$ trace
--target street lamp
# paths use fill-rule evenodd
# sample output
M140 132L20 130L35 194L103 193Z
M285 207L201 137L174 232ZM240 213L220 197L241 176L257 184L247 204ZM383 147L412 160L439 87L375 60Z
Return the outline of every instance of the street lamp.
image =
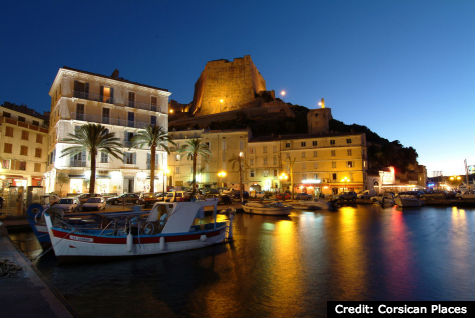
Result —
M165 168L160 170L162 175L162 192L165 193L165 179L166 177L170 172L169 168Z
M222 112L222 108L224 101L224 99L220 99L219 101L220 103L220 112Z
M242 152L240 152L238 157L239 169L240 187L240 199L242 204L243 202L243 194L244 188L243 190L242 171L242 160L244 156L244 153Z
M347 189L347 185L349 181L350 183L350 179L349 178L345 176L345 177L340 180L343 184L344 182L344 191L348 190Z
M219 172L218 172L217 176L218 174L218 176L221 180L222 184L222 188L224 188L224 176L225 178L227 174L226 171L221 171Z
M284 172L283 171L279 177L279 180L281 180L281 187L283 191L283 188L282 183L288 180L288 175Z

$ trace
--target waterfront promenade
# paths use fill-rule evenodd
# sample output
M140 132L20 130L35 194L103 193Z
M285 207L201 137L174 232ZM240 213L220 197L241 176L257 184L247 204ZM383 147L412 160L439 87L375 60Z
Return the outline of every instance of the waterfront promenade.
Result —
M18 266L22 269L9 275L0 277L0 289L1 309L0 317L73 317L69 309L52 290L40 277L33 267L30 261L19 252L13 245L8 236L5 228L2 222L0 222L0 261L8 260L12 264Z

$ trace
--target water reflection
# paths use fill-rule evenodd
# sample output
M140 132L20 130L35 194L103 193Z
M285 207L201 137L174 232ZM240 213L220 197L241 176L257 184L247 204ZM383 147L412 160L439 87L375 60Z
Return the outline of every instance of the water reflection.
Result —
M324 316L327 300L472 300L475 296L475 209L430 208L410 209L381 208L373 206L344 207L335 212L323 211L295 211L287 218L239 214L234 219L234 242L194 251L99 264L88 264L77 266L58 266L53 254L40 259L38 267L50 283L58 289L81 317L101 316L136 317L176 316L208 317L283 317ZM32 243L26 241L19 246L31 251Z

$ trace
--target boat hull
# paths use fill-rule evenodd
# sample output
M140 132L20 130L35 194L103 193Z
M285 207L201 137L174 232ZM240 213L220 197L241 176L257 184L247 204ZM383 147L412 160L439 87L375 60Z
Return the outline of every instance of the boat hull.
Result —
M422 201L418 199L408 198L402 198L398 197L393 201L400 207L420 207L424 204L423 203Z
M245 213L254 214L266 215L281 216L287 216L291 213L291 209L290 207L282 208L268 208L252 207L244 205L242 206L243 210Z
M59 230L54 228L50 230L50 236L55 254L59 258L65 260L73 258L90 257L111 258L163 254L201 248L224 242L226 234L226 226L224 225L214 230L202 231L194 233L169 234L134 237L133 244L128 244L126 236L115 237L87 235L83 233L70 233L66 230Z

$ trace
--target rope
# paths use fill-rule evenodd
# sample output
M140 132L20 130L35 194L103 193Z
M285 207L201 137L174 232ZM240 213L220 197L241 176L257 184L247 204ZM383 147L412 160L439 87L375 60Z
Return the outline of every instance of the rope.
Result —
M67 236L75 231L76 230L72 227L71 231L67 232L64 236L60 238L55 245L53 245L43 252L34 258L33 261L35 261L46 254L50 251L60 242Z
M7 259L0 259L0 277L5 277L3 276L12 277L16 276L17 272L22 270L22 267L11 261Z

